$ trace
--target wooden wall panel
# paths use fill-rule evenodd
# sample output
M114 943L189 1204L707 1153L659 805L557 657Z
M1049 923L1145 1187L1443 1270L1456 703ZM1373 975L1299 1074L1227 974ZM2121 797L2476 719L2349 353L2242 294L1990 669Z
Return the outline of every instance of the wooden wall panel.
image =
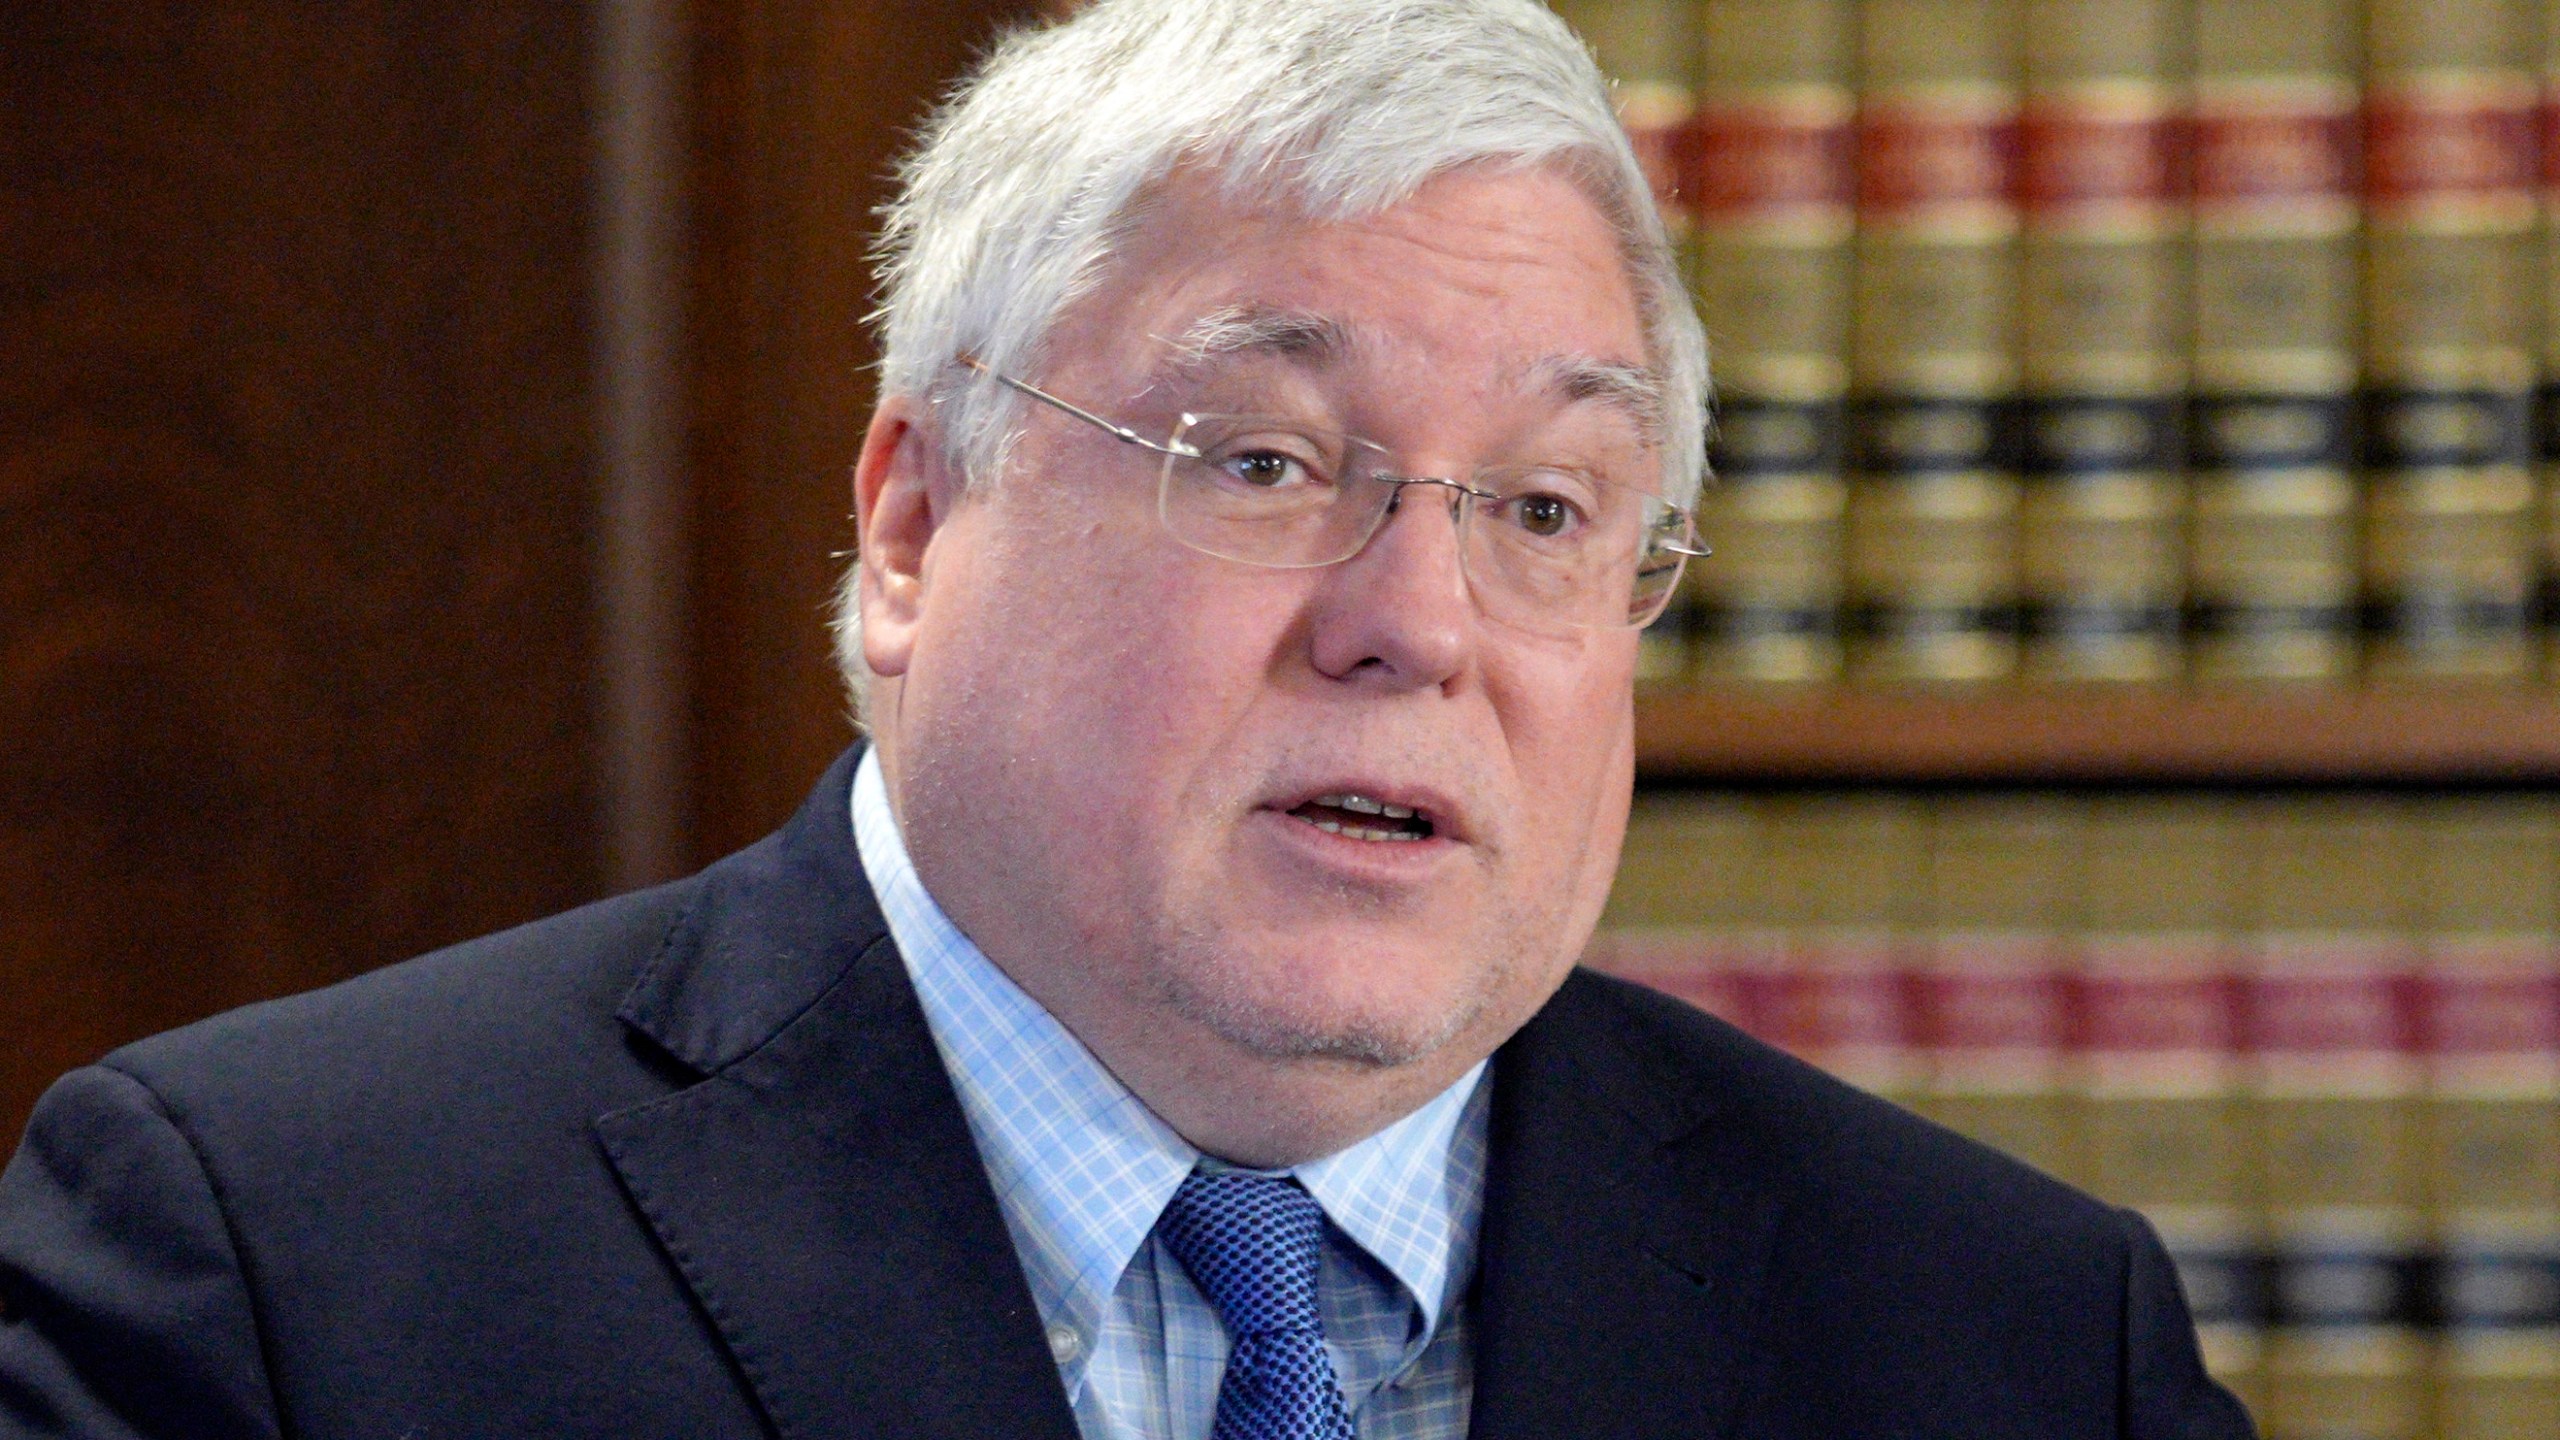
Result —
M51 1076L123 1040L247 1000L309 986L590 897L600 883L591 762L585 23L576 6L370 0L321 7L283 1L50 0L0 8L0 758L0 1144Z
M1030 0L752 0L726 4L696 5L697 137L691 211L696 247L694 303L696 528L696 857L705 860L751 840L784 818L851 735L822 620L843 551L851 548L850 470L870 408L872 348L860 322L872 298L866 254L894 153L928 106L1004 23L1036 14Z
M821 625L869 398L866 251L894 148L974 51L1030 0L692 0L669 44L688 143L671 203L593 188L639 165L597 129L632 123L631 55L597 48L650 32L624 4L489 6L470 0L233 1L57 0L0 8L0 894L0 1143L53 1075L122 1041L250 1000L301 989L590 898L679 852L708 860L777 822L848 735ZM619 488L626 455L657 445L597 384L662 343L680 356L675 493L635 507ZM677 334L593 307L633 293L611 258L666 223L686 246ZM686 681L685 721L650 733L651 695L598 699L598 676ZM681 781L625 773L672 737L687 751ZM679 655L631 652L657 634L670 614ZM635 805L692 795L688 814L653 817ZM684 543L668 573L630 573ZM664 582L676 608L634 606Z

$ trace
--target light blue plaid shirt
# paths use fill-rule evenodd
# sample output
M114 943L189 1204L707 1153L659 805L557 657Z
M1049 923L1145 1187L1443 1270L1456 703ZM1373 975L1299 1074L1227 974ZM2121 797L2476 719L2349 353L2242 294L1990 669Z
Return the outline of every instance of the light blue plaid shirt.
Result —
M1084 1440L1206 1440L1229 1345L1217 1314L1154 1233L1157 1218L1203 1155L1171 1130L957 929L919 882L903 843L874 752L861 760L852 792L852 819L861 859L902 955L984 1161ZM1490 1089L1482 1062L1439 1096L1373 1137L1293 1171L1331 1221L1319 1274L1319 1300L1333 1361L1363 1440L1462 1440L1467 1425L1473 1378L1463 1298L1472 1274L1483 1188Z

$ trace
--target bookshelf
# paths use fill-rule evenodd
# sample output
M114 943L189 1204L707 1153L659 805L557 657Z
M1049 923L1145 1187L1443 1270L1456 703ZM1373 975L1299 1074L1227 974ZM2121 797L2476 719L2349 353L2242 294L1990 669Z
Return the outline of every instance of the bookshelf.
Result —
M2021 784L2092 782L2250 785L2300 782L2540 786L2560 783L2560 694L2486 685L2285 692L2260 689L2046 688L2003 686L1967 691L1833 687L1789 691L1665 686L1638 695L1638 772L1648 782L1821 781L1856 783L1955 781Z
M1715 548L1647 642L1635 724L1642 795L1593 964L1679 995L1854 1081L2151 1216L2181 1267L2208 1362L2279 1440L2554 1440L2560 1429L2560 933L2560 0L1554 0L1613 73L1716 350L1719 417L1700 528Z

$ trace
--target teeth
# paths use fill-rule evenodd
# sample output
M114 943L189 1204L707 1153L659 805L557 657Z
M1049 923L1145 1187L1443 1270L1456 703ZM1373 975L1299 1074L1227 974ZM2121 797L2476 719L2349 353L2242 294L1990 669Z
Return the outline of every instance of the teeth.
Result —
M1361 814L1379 815L1386 818L1400 820L1413 818L1416 813L1413 809L1375 800L1365 796L1349 793L1337 793L1319 797L1314 803Z
M1410 842L1423 838L1407 832L1348 826L1329 820L1310 820L1306 822L1327 833L1365 841L1390 842Z

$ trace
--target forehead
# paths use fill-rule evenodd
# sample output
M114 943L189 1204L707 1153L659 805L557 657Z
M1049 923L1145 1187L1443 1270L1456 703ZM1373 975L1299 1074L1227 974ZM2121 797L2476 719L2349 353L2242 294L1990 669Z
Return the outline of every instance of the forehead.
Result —
M1319 221L1282 207L1239 205L1198 174L1179 175L1151 197L1098 285L1069 309L1052 337L1053 368L1108 367L1127 390L1240 360L1373 375L1423 365L1465 383L1564 392L1567 398L1611 398L1626 380L1651 374L1638 307L1616 234L1573 182L1550 170L1477 167L1439 175L1406 200L1370 216Z

